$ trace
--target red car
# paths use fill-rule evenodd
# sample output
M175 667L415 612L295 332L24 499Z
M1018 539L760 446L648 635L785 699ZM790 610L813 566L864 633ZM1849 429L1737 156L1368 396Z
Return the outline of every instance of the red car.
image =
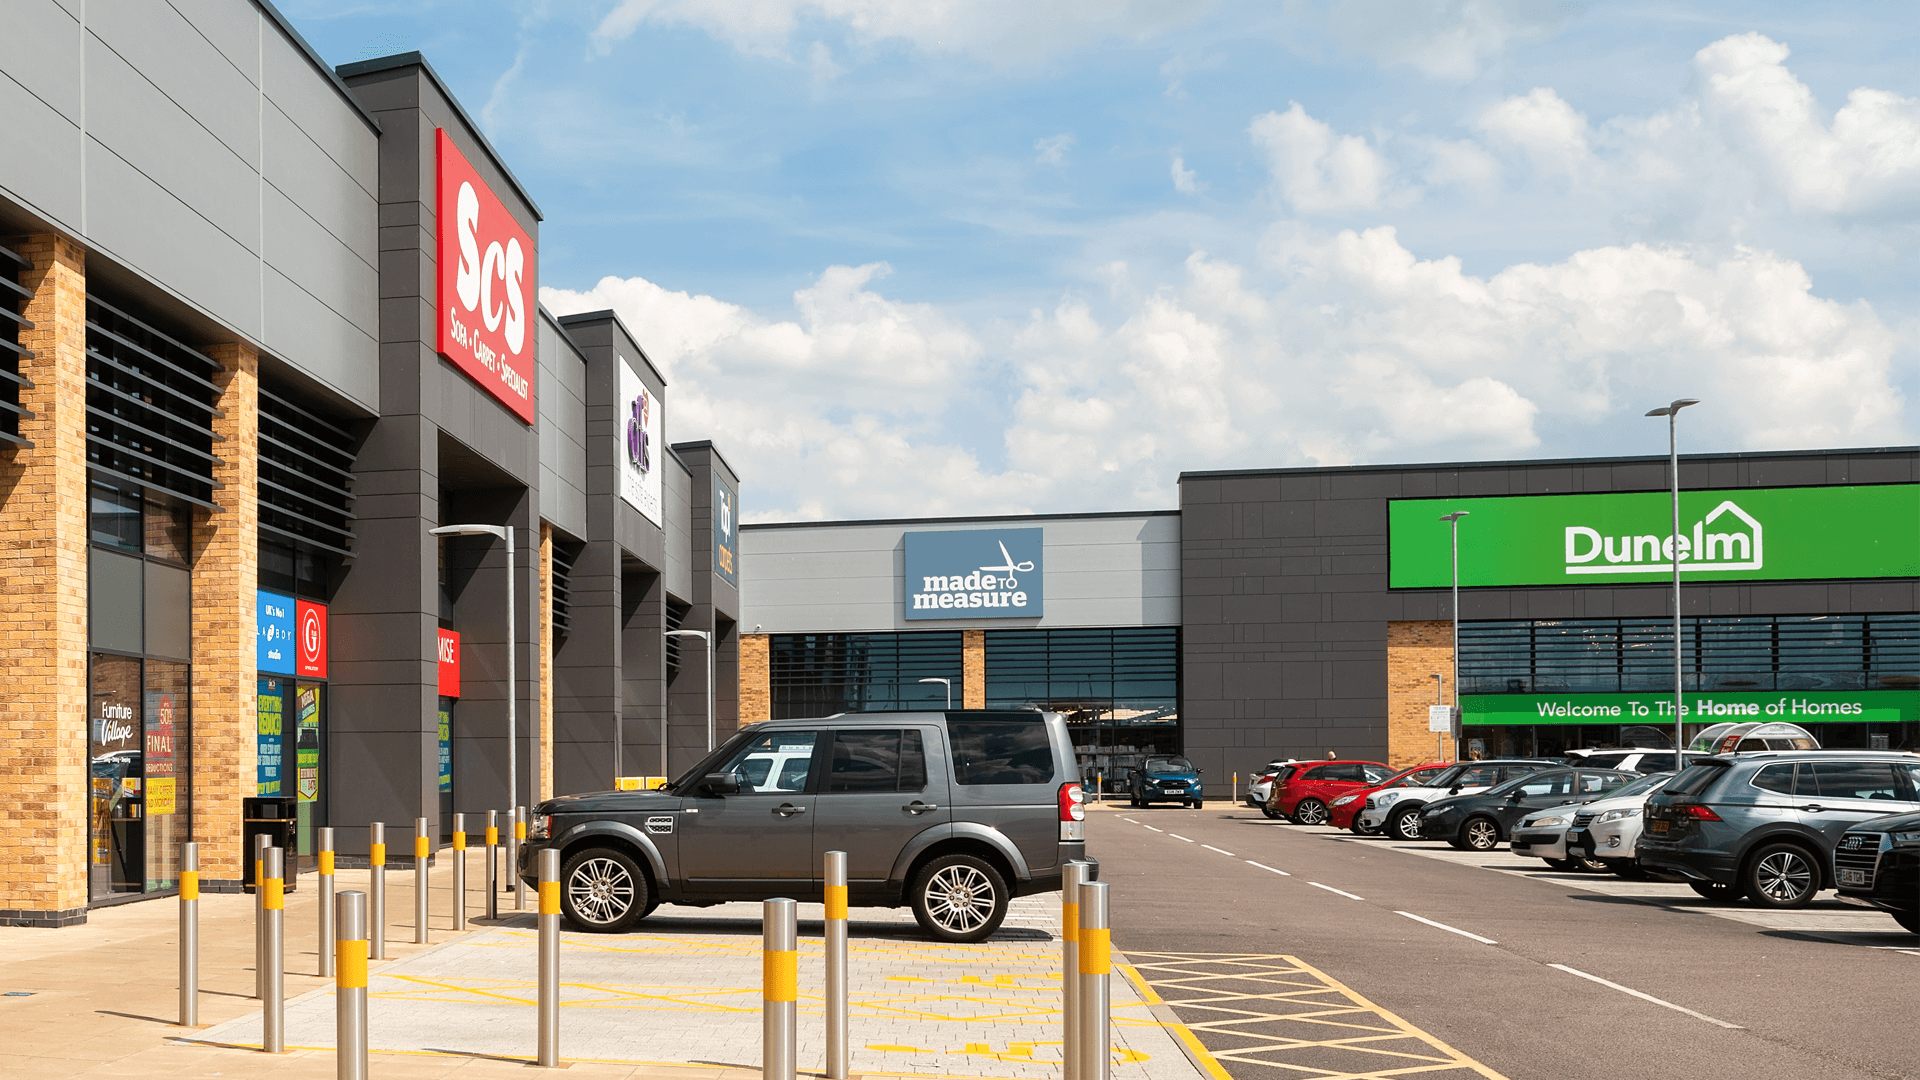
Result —
M1382 789L1405 785L1435 774L1455 763L1449 762L1432 762L1407 769L1374 786L1361 788L1334 798L1328 803L1331 813L1328 823L1334 827L1347 829L1356 833L1360 832L1355 823L1358 813L1364 808L1367 796Z
M1282 816L1297 824L1312 825L1328 824L1331 814L1331 803L1339 797L1382 784L1395 775L1395 770L1377 761L1336 760L1316 763L1305 762L1292 766L1287 775L1276 779L1266 810L1269 817Z

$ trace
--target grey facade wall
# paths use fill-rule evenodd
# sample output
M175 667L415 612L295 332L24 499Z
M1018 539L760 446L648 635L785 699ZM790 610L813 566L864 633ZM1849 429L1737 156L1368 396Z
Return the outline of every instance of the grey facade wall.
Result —
M921 630L990 627L1166 626L1180 623L1182 518L1173 511L1092 515L803 524L748 524L740 529L741 626L767 633ZM1040 619L960 619L911 622L905 619L903 595L904 535L908 532L1043 527L1047 613Z
M542 307L537 324L538 383L536 389L539 448L539 483L542 517L577 540L588 536L586 480L586 360Z
M53 228L79 238L90 249L90 276L143 291L153 289L299 370L366 413L378 403L378 130L335 80L278 21L249 1L177 5L116 0L64 5L53 0L5 0L0 14L0 113L8 118L7 152L0 155L0 194L22 209L10 226L25 231Z
M1448 591L1388 589L1387 501L1391 498L1658 491L1668 487L1666 458L1629 459L1193 473L1181 476L1182 713L1188 755L1202 768L1239 772L1273 757L1338 755L1384 760L1387 750L1387 623L1450 618ZM1683 457L1679 481L1688 489L1915 482L1920 479L1920 451L1903 449ZM1689 616L1920 611L1920 582L1896 581L1693 585L1683 589L1683 607ZM1670 616L1670 586L1652 583L1571 588L1487 588L1462 591L1461 617L1467 620ZM1462 544L1471 542L1471 518L1462 522Z

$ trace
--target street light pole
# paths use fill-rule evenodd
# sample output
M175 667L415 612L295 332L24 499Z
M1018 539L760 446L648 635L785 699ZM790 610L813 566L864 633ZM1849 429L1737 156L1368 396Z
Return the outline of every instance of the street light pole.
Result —
M952 707L951 692L951 680L946 678L923 678L916 681L921 684L940 684L944 686L946 691L946 709L951 711Z
M1455 704L1454 717L1455 760L1461 760L1460 741L1464 723L1464 716L1460 701L1461 696L1459 645L1460 608L1459 599L1458 521L1461 517L1468 516L1471 512L1462 510L1445 515L1438 519L1449 523L1451 538L1452 588L1452 667Z
M517 696L515 658L516 649L515 626L515 563L513 527L478 524L459 524L430 529L429 533L437 537L453 535L490 535L504 540L507 568L506 625L507 732L509 805L519 806L517 782Z
M1666 416L1669 420L1672 531L1669 543L1672 565L1674 612L1674 720L1675 726L1676 772L1685 767L1684 758L1685 748L1683 702L1683 626L1681 602L1681 543L1677 446L1677 416L1681 409L1699 403L1699 399L1677 399L1668 406L1654 409L1645 414L1649 417Z
M714 639L711 632L700 630L672 630L664 632L667 637L697 637L705 643L707 654L706 706L707 748L709 752L715 748L716 730L714 705L715 677ZM665 752L665 726L663 722L663 745L662 776L667 775Z

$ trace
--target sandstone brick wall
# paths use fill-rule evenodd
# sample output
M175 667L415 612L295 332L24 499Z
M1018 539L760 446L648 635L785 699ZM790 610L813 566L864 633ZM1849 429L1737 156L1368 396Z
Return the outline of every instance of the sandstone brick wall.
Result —
M29 237L17 250L34 265L19 281L34 293L23 314L35 326L22 332L21 344L35 355L21 361L21 372L35 385L21 390L21 405L35 415L20 422L21 435L35 445L0 450L0 664L4 664L6 691L0 694L0 923L58 925L86 920L89 822L85 409L85 252L73 242L49 235Z
M1452 681L1452 622L1446 621L1389 622L1388 627L1388 763L1396 767L1406 767L1434 759L1437 736L1427 730L1427 707L1437 703L1434 672L1445 674L1445 704L1455 703ZM1451 760L1454 750L1451 739L1442 740L1443 756Z
M985 629L965 629L963 633L963 670L962 707L968 709L981 709L985 707L986 693L985 683L986 667Z
M739 639L739 721L742 725L770 719L770 653L769 636L764 634L740 634Z
M257 792L256 633L256 592L258 584L258 355L247 345L231 344L211 347L206 351L226 369L213 378L221 392L212 426L224 441L215 444L214 501L220 510L195 509L192 551L192 829L200 848L201 876L208 888L236 887L242 876L242 799Z

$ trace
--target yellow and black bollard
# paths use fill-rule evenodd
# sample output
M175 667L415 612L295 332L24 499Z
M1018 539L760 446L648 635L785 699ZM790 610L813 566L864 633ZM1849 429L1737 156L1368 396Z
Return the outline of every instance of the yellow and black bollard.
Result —
M1061 922L1062 926L1063 1080L1081 1080L1080 1073L1081 1054L1079 1038L1081 1020L1079 954L1079 899L1081 886L1086 883L1089 864L1080 860L1071 860L1063 864Z
M463 931L466 922L465 905L466 835L464 814L455 813L452 840L453 929L457 932Z
M427 834L427 818L421 817L415 820L414 857L415 921L415 943L426 944L429 940L428 928L429 910L429 871L430 841Z
M265 992L265 939L264 876L265 852L272 840L265 832L254 836L254 872L253 877L255 900L256 955L255 960L256 978L255 999L263 999Z
M796 1060L797 965L796 904L792 899L778 898L763 901L763 1080L795 1080Z
M825 982L827 1035L826 1074L828 1080L847 1080L850 1066L847 968L848 960L848 910L847 853L840 851L830 851L825 854L824 916Z
M513 828L512 841L508 855L509 873L513 880L514 906L516 911L525 910L525 882L518 869L518 856L521 848L527 838L527 811L525 807L514 807L513 812Z
M334 972L335 861L334 832L332 828L324 827L316 830L319 900L317 918L318 948L318 975L323 978L332 976Z
M1079 970L1081 977L1080 1075L1075 1080L1109 1080L1111 1069L1110 996L1111 952L1107 882L1090 882L1082 885L1080 891L1078 928Z
M537 1064L548 1067L558 1066L559 950L560 895L559 870L559 851L544 848L539 853L539 878L537 926L538 940L538 1027Z
M497 862L499 850L499 833L497 825L498 811L488 809L485 833L485 855L486 859L485 882L486 903L484 907L486 919L493 920L498 918L498 897Z

